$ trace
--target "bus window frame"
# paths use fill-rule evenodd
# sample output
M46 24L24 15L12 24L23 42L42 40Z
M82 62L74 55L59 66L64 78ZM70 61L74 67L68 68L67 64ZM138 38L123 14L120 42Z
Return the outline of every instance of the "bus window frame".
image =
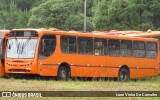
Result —
M108 39L108 55L111 56L116 57L120 57L121 56L120 45L121 44L120 41L121 43L120 39ZM118 46L115 46L116 51L117 50L119 50L118 53L118 55L111 55L110 52L111 50L109 49L114 49L114 48L110 48L110 43L109 42L110 40L114 41L118 41L119 43L119 48L116 48ZM118 45L117 42L116 45ZM113 47L113 44L112 45Z
M47 34L43 34L40 38L39 36L40 39L38 40L40 40L38 44L39 44L38 51L38 59L46 59L50 57L55 53L57 46L57 35L56 34L52 34L46 33ZM46 57L40 57L40 55L41 43L43 39L42 40L43 36L45 36L46 35L50 35L55 36L55 47L53 51L53 53Z
M145 42L144 41L134 41L133 40L132 45L133 55L131 55L135 58L146 58L146 51L145 48L146 50L145 46ZM144 49L133 49L135 48L134 45L135 42L141 42L142 43L143 42L144 46ZM143 50L144 52L144 56L142 57L139 56L135 56L134 53L135 50ZM138 53L138 55L139 55L139 54Z
M94 44L93 44L93 37L84 37L84 36L77 36L77 47L78 49L77 50L78 50L78 52L77 53L78 55L94 55L94 50L93 50L93 46ZM86 38L88 40L90 38L92 43L92 53L81 53L79 52L79 46L83 46L83 45L79 45L79 38ZM86 50L88 50L85 48ZM86 46L87 47L87 46Z
M108 48L108 39L106 38L93 38L93 54L96 56L108 56L109 51ZM101 40L101 39L105 41L105 45L102 45L101 48L103 47L104 49L104 54L103 55L101 54L96 54L95 51L96 47L95 49L95 40Z
M120 40L120 55L123 57L133 57L133 41L131 40ZM131 50L131 54L128 56L122 55L122 49L123 49L125 48L122 48L122 41L130 42L131 44L131 49L128 49L128 48L124 50L128 50L126 51Z
M158 57L158 46L157 48L158 44L157 42L145 42L145 58L152 59L154 59ZM147 47L146 49L147 45L146 44L148 43L154 43L156 47L156 50L147 50ZM147 51L152 51L156 52L156 57L147 57Z
M77 54L78 50L76 49L78 49L77 46L77 37L76 36L64 35L60 35L60 49L63 54ZM74 53L70 53L68 50L68 53L64 52L63 52L62 48L63 44L62 46L62 40L61 42L62 37L68 37L66 38L73 37L75 38L75 46L74 44L75 48L75 52ZM70 46L70 44L66 44L66 46Z

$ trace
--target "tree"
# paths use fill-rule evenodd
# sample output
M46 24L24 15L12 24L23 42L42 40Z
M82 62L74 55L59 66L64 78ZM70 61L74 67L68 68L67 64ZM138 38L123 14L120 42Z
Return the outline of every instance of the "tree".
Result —
M84 22L83 17L84 15L81 13L77 14L79 15L70 15L69 18L68 17L65 23L66 23L66 29L70 30L81 31L82 31ZM90 31L94 30L93 29L93 26L91 22L91 18L88 17L87 20L87 29L85 30Z
M50 0L46 2L47 3L42 4L38 7L37 7L32 10L33 12L31 17L29 21L29 25L33 27L42 27L46 26L51 27L55 27L64 29L64 24L66 23L64 23L67 18L69 13L70 13L69 10L69 8L68 3L65 3L64 0Z
M112 0L111 4L108 7L108 26L107 26L109 30L113 29L124 30L132 29L136 29L135 25L136 27L138 23L138 17L136 13L136 10L134 8L134 3L130 0Z
M14 0L14 1L17 6L17 8L23 11L27 11L25 10L29 11L32 7L33 6L35 6L39 4L44 2L44 0Z
M159 14L160 8L160 0L152 0L152 4L151 2L152 5L149 6L149 8L153 14L152 19L153 27L157 29L160 29L160 12Z
M97 30L108 30L109 29L108 26L109 26L108 19L108 14L109 4L110 4L112 0L100 0L102 1L97 1L98 4L97 5L94 12L94 19L93 17L94 28ZM95 0L94 2L96 2Z
M150 8L150 6L154 3L151 3L155 0L139 0L141 1L137 0L133 0L134 6L135 11L137 16L138 16L137 27L136 29L139 30L145 30L145 31L149 29L153 29L153 25L152 21L153 13Z
M31 27L36 28L47 27L45 28L51 27L55 27L64 30L73 30L82 31L83 29L83 15L84 7L83 9L84 1L85 0L0 0L0 27L1 29L5 27L6 28L10 29L14 28ZM151 29L156 30L160 29L160 0L87 0L87 31L96 30L114 30L112 29L121 30L145 30Z
M64 30L83 30L82 23L83 18L81 12L82 14L83 8L83 4L82 0L50 0L40 5L39 6L32 9L32 15L29 21L28 25L32 27L39 27L37 28L44 27L55 27ZM73 26L75 25L75 23L77 27ZM78 23L79 25L78 27L77 25Z
M0 27L1 29L6 28L8 29L19 28L27 27L27 24L29 19L31 15L30 9L37 4L44 2L44 0L37 0L39 1L35 0L0 0Z
M154 0L103 0L99 2L97 7L96 8L94 18L94 23L95 29L102 30L110 30L114 29L123 30L142 30L153 29L154 26L158 27L158 24L153 25L155 24L152 22L156 20L152 19L155 18L154 14L157 15L156 17L160 16L152 10L150 9L155 7L156 6L152 7L150 7L156 4ZM157 4L156 9L157 7L158 6ZM158 4L158 2L156 3Z
M27 22L29 18L30 14L26 11L23 11L19 10L14 2L11 2L10 7L9 5L9 9L6 7L3 8L5 9L1 9L0 14L0 20L1 18L0 23L1 23L0 25L1 29L5 28L10 29L16 28L27 27Z

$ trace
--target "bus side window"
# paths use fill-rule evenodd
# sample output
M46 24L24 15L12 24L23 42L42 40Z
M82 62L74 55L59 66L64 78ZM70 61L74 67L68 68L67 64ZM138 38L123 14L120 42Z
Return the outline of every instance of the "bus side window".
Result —
M160 49L160 36L155 36L151 38L155 38L158 39L159 43L158 44L159 51Z
M39 51L39 58L44 58L48 57L54 53L56 46L56 36L54 35L44 35L41 40Z
M134 41L133 44L133 56L136 57L142 58L145 57L145 43L143 42L138 41Z
M76 37L70 36L61 36L61 49L63 53L76 53L77 49L76 51Z
M100 39L96 38L98 39L94 39L94 54L97 55L106 55L107 53L107 40L105 39Z
M81 54L93 54L93 42L92 38L86 37L78 37L78 53Z
M156 58L157 56L157 48L156 43L152 42L147 42L146 45L146 57L149 58Z
M108 41L109 55L112 56L120 56L120 41L118 40L110 40Z
M121 43L121 55L124 56L128 56L126 57L131 56L132 56L132 41L130 41L122 40Z

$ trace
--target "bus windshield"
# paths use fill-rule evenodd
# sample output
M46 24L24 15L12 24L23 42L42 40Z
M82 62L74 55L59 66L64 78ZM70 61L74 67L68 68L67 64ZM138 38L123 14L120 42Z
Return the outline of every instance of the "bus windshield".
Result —
M33 38L35 39L31 38L13 38L8 41L8 42L7 57L10 58L34 58L36 48L37 40L38 39Z

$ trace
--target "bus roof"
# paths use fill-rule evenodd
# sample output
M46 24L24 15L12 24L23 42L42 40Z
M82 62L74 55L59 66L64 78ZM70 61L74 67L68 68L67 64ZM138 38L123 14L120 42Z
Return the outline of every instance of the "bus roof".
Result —
M7 30L3 29L5 30L0 30L0 34L1 32L0 36L4 37L5 36L7 35L5 34L9 34L10 30ZM2 35L2 33L3 33L3 34Z
M142 37L149 37L156 36L160 36L160 31L153 31L151 32L146 32L139 34L120 34L123 35L129 36Z
M96 34L100 34L113 35L118 35L131 34L138 34L145 33L143 31L131 30L117 31L119 30L113 30L109 31L94 31L91 33Z
M9 30L3 29L5 30L0 30L0 32L10 32L10 30Z
M22 29L15 29L11 30L11 32L18 31L36 31L40 37L41 36L45 33L47 34L47 33L51 34L64 35L77 36L92 37L103 38L107 38L111 39L109 38L115 39L130 40L135 40L139 41L138 40L144 41L148 40L146 41L159 41L156 39L147 38L137 37L139 36L135 37L131 37L131 35L135 35L133 34L127 34L123 35L125 34L121 35L123 34L116 35L112 35L108 34L110 32L102 32L104 31L97 33L99 32L87 32L87 33L75 31L67 31L59 30L54 28L50 29L41 28L39 29L26 28ZM137 33L139 34L135 34L136 35L140 34L139 35L143 34L142 31L117 31L120 32L124 32L133 33Z
M113 30L109 31L105 31L104 30L105 34L110 35L115 35L126 36L139 37L149 37L160 36L160 31L153 31L149 29L147 32L142 31L128 30L123 31ZM95 31L94 30L95 34L100 34L104 32L102 31Z

